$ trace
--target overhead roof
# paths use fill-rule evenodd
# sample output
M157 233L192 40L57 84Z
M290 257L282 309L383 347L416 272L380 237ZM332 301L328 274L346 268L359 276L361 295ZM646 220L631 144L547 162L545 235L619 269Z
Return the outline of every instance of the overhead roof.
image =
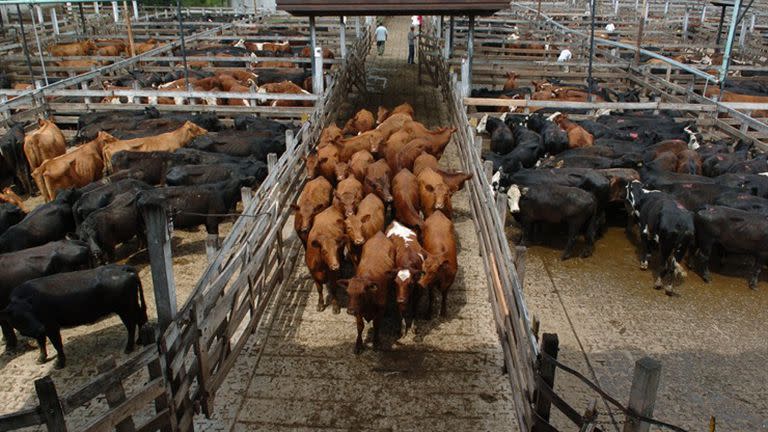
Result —
M295 15L305 16L309 15L326 16L343 15L347 16L380 15L490 15L498 11L509 7L509 0L335 0L276 0L277 8Z

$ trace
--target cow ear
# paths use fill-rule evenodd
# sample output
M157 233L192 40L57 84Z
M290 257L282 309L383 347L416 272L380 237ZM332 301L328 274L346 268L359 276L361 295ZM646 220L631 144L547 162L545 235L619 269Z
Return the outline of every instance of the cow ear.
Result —
M311 245L314 248L320 249L321 247L321 245L318 240L312 240Z
M318 164L323 164L327 162L328 161L328 157L324 157L319 159L318 160Z
M427 184L425 187L425 189L429 192L434 192L434 188L431 184Z
M370 220L371 216L370 214L369 214L362 216L361 221L362 223L366 223Z

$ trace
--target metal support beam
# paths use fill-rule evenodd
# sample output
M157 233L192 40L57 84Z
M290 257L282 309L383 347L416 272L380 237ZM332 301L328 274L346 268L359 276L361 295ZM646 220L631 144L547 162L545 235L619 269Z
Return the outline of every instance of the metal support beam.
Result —
M100 11L99 2L97 1L93 3L94 9L95 14L98 15L100 14Z
M594 88L592 74L593 76L593 65L595 49L595 14L596 0L591 0L591 14L590 37L589 62L588 65L588 76L587 81L588 97L591 101Z
M44 58L38 33L36 28L35 17L35 12L32 10L30 10L32 20L34 36L35 36L36 44L38 51L41 66L46 87L48 84L49 86L49 81L47 75Z
M118 6L117 1L112 1L111 3L112 5L114 22L117 23L119 22L119 10Z
M468 94L472 93L471 92L472 86L472 72L474 49L474 40L475 20L475 16L473 15L469 17L469 25L467 39L467 73L466 82Z
M34 82L35 78L32 67L31 62L26 36L21 9L19 5L20 4L16 4L16 8L19 22L24 53L32 82Z
M635 65L639 67L640 61L640 52L645 23L647 19L647 15L639 19L637 42L636 43L637 50L635 53ZM643 0L643 8L647 11L648 2L647 0Z
M82 3L78 3L78 6L79 14L83 31L83 35L86 36L88 32L87 29L87 23L85 18L84 9Z
M346 28L345 17L341 16L340 19L340 31L339 35L340 55L341 59L346 59L347 50L346 45Z
M139 11L138 4L136 0L132 0L132 5L134 18L135 20L139 20L140 19L139 15Z
M51 19L53 27L54 33L55 35L59 35L60 31L57 16L55 7L50 9L51 13Z
M453 56L455 38L454 40L455 34L455 17L451 15L449 22L449 29L448 46L449 44L448 57Z
M38 20L38 22L42 25L44 22L44 16L42 8L38 5L35 5L34 8L37 14Z
M185 82L187 91L191 91L191 88L189 80L189 72L187 60L187 56L185 46L185 40L183 20L181 7L180 0L176 0L178 21L179 22L180 40L180 47L182 52L182 56L185 78Z
M720 73L720 89L723 90L727 76L728 71L730 64L730 57L732 52L734 36L736 31L738 14L741 6L741 0L735 0L732 15L731 21L726 42Z
M721 36L726 12L726 6L722 6L721 9L721 13L720 20L718 25L715 48L715 54L719 53L720 51Z
M314 58L317 46L316 22L314 16L309 16L310 36L310 50L312 58L311 61L311 68L313 79L313 86L315 83L315 78L317 75ZM313 88L313 93L317 93L316 88Z

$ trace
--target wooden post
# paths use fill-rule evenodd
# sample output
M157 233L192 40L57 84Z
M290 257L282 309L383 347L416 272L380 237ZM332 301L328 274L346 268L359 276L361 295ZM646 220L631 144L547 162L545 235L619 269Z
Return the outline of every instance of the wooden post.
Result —
M686 9L683 19L683 27L682 31L683 35L683 41L687 40L688 27L689 19L689 12L687 8Z
M640 18L638 26L638 33L636 45L637 49L635 53L635 65L639 67L640 59L640 52L645 22L648 17ZM646 10L648 4L647 0L643 0L643 6Z
M172 264L171 241L171 229L166 213L166 209L160 205L152 204L144 207L143 214L146 228L147 240L159 327L161 334L165 331L175 317L177 309L175 283Z
M356 16L355 19L355 32L356 38L360 39L361 31L360 22L360 18Z
M702 24L705 20L706 16L707 7L705 4L702 9L701 18L701 22Z
M557 334L551 333L545 333L542 335L541 346L542 352L557 360L559 349L559 340ZM556 367L554 363L542 356L540 360L539 369L538 373L546 384L551 388L554 388L554 383ZM551 402L538 391L536 397L535 410L539 417L546 421L549 421L550 415ZM538 430L534 425L533 431Z
M490 183L493 175L494 174L493 169L493 162L491 161L485 160L487 161L483 161L483 163L484 173L489 183Z
M138 5L136 0L132 0L133 15L135 20L139 20L139 12Z
M505 193L501 193L497 192L495 197L496 209L500 218L501 224L503 228L506 223L506 218L508 211L507 197Z
M124 0L123 4L125 12L125 17L127 32L129 44L129 48L131 57L136 56L134 41L133 33L130 14L128 8L127 1Z
M472 70L474 51L474 38L475 20L475 16L471 15L469 18L469 25L467 37L467 62L468 64L466 82L466 96L470 95L472 87Z
M650 418L653 414L657 391L660 379L661 369L661 363L649 357L643 357L636 362L635 366L628 407L633 412ZM648 432L651 424L638 421L632 417L626 416L623 432Z
M454 16L451 16L449 20L449 32L448 43L449 47L448 54L448 59L453 53L454 47L455 25L455 20Z
M315 70L315 63L314 58L315 54L315 50L317 46L317 39L315 17L310 15L309 19L310 33L310 57L311 55L310 63L312 71L313 81L314 86L317 73ZM317 88L313 87L313 93L318 94Z
M340 19L340 31L339 36L340 54L341 60L346 59L347 54L346 43L346 26L343 15Z
M741 29L739 37L739 46L743 48L745 44L745 40L747 31L747 21L743 20L742 22Z
M241 187L241 198L243 205L243 214L246 214L246 211L249 207L252 201L253 197L253 192L251 188L247 187Z
M111 1L113 13L114 22L117 23L119 22L119 10L118 6L117 1Z
M465 57L464 59L463 57L461 65L461 97L468 97L470 94L469 88L470 88L469 80L469 76L470 64Z
M220 243L219 234L207 234L205 242L205 246L207 259L209 263L213 261L219 248Z
M126 394L123 385L121 381L117 381L108 386L104 394L109 408L113 409L122 403L126 400ZM115 428L117 432L135 432L135 425L131 416L126 418L126 419L117 424ZM100 375L113 369L117 366L114 358L111 357L97 366L97 370Z
M314 48L313 62L313 93L317 95L322 95L324 90L323 67L323 61L322 48L318 46Z
M526 271L526 265L527 247L517 245L519 246L515 246L515 254L514 263L520 284L522 289L523 288Z
M63 411L55 386L50 376L46 376L40 379L34 381L35 388L40 404L41 413L49 432L66 432L67 429Z
M94 13L97 15L101 14L100 13L99 3L100 2L96 1L94 2L93 3L94 9Z
M294 131L291 129L286 129L285 134L286 149L286 153L291 154L295 149L296 144L296 140L294 135Z
M273 172L276 166L277 160L277 154L273 153L269 153L267 156L267 164L268 172Z
M39 5L35 5L34 7L37 14L38 20L41 26L42 27L43 27L44 21L44 15L42 9Z

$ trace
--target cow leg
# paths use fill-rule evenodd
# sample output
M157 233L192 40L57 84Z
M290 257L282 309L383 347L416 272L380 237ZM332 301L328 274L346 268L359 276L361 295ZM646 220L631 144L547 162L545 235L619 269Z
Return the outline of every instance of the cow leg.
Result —
M584 235L586 242L586 247L582 253L580 258L585 258L589 257L593 254L594 250L594 245L598 232L599 228L598 223L597 216L592 216L587 224L586 231ZM604 212L603 215L604 218Z
M9 323L0 323L0 328L2 328L2 332L6 342L6 352L10 352L16 348L18 344L17 338L13 328Z
M428 303L426 313L424 319L431 319L432 315L433 306L434 294L432 287L427 287L428 293Z
M135 334L137 326L137 322L136 324L131 317L121 314L120 317L122 321L126 328L128 334L128 338L126 346L124 352L127 354L133 351L135 342Z
M61 369L65 367L66 361L59 327L58 328L47 330L48 337L55 349L57 353L57 357L55 365L55 369Z
M360 354L363 350L364 347L363 342L362 335L364 328L364 323L362 315L356 315L357 333L355 348L354 350L355 354Z
M576 224L572 222L569 222L568 227L568 238L567 243L563 252L561 256L561 260L567 260L572 256L572 252L574 247L580 224Z
M315 282L315 285L318 293L318 297L317 312L321 312L325 309L325 305L323 293L323 287L321 283Z
M754 256L754 263L752 269L752 275L749 281L749 287L754 290L757 290L757 285L763 264L763 260L761 260L759 255Z
M711 281L711 275L709 269L709 263L712 246L712 243L706 243L702 244L696 254L701 261L701 276L704 281L708 283Z
M441 291L441 309L440 314L441 318L445 318L447 314L447 299L448 289L447 287L442 290Z
M641 247L640 255L640 270L647 270L649 265L650 255L650 239L647 232L647 227L641 227L640 234L640 249Z
M39 351L39 355L37 360L38 364L44 364L47 360L46 338L44 334L43 336L37 337L36 340L38 344Z

